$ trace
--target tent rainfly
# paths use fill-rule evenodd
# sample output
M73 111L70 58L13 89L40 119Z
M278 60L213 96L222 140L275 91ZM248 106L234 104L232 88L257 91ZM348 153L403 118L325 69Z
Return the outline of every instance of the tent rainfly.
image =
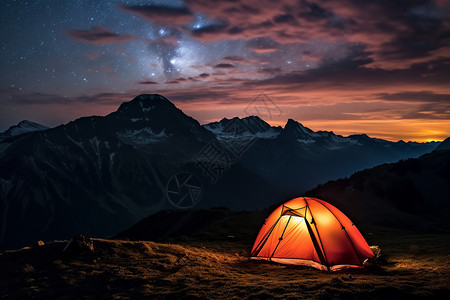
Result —
M258 234L251 252L251 259L267 260L285 264L306 265L322 270L334 271L345 268L360 268L366 259L375 257L364 238L350 219L334 206L320 199L308 197L299 197L286 202L270 214Z

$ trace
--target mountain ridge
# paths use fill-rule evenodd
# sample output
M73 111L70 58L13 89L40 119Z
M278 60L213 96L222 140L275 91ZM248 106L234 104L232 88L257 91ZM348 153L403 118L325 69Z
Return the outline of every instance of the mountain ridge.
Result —
M201 208L226 206L235 209L259 209L289 198L330 179L338 178L380 162L387 162L419 155L437 148L435 144L398 144L389 142L389 147L376 143L364 145L330 132L313 132L294 120L288 121L288 128L273 127L256 116L244 118L223 119L213 125L202 125L185 114L166 98L157 94L149 95L144 94L121 104L117 110L105 116L83 117L56 127L14 136L0 142L0 247L19 246L36 239L49 239L62 238L80 231L99 236L113 235L150 214L164 209L185 207L170 197L188 191L192 205ZM196 178L197 186L187 187L178 182L177 190L171 190L179 178ZM299 134L307 134L311 142L304 142ZM291 126L294 134L288 134Z
M355 222L373 224L380 226L398 227L411 229L416 228L450 231L450 223L447 218L450 211L450 188L450 148L425 154L417 158L411 158L388 164L384 164L357 172L348 177L335 180L322 184L304 193L306 195L321 198L341 208L349 214Z

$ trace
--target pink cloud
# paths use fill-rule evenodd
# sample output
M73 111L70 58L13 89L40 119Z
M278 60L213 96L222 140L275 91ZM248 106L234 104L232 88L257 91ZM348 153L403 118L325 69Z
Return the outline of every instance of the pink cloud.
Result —
M98 45L104 45L114 43L118 43L127 42L135 39L136 37L132 35L121 34L113 33L109 29L101 27L94 27L88 30L67 30L65 33L73 39L79 41L93 44Z

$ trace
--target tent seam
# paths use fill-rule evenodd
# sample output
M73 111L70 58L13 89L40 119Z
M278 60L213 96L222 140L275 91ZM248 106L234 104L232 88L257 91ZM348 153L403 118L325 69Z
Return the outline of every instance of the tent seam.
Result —
M357 258L360 263L361 266L362 264L362 263L357 251L350 236L346 230L346 229L342 224L338 217L327 207L325 205L318 201L315 202L317 202L326 208L335 218L339 223L346 234L347 237L351 244Z

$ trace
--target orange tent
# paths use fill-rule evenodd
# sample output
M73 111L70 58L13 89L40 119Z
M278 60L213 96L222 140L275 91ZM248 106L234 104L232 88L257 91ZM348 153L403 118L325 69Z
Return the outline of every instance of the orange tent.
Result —
M361 267L365 259L375 257L366 241L353 223L340 211L332 205L322 200L308 197L300 197L291 200L278 207L266 220L257 237L251 252L251 258L267 260L287 264L305 265L328 271L351 267Z

